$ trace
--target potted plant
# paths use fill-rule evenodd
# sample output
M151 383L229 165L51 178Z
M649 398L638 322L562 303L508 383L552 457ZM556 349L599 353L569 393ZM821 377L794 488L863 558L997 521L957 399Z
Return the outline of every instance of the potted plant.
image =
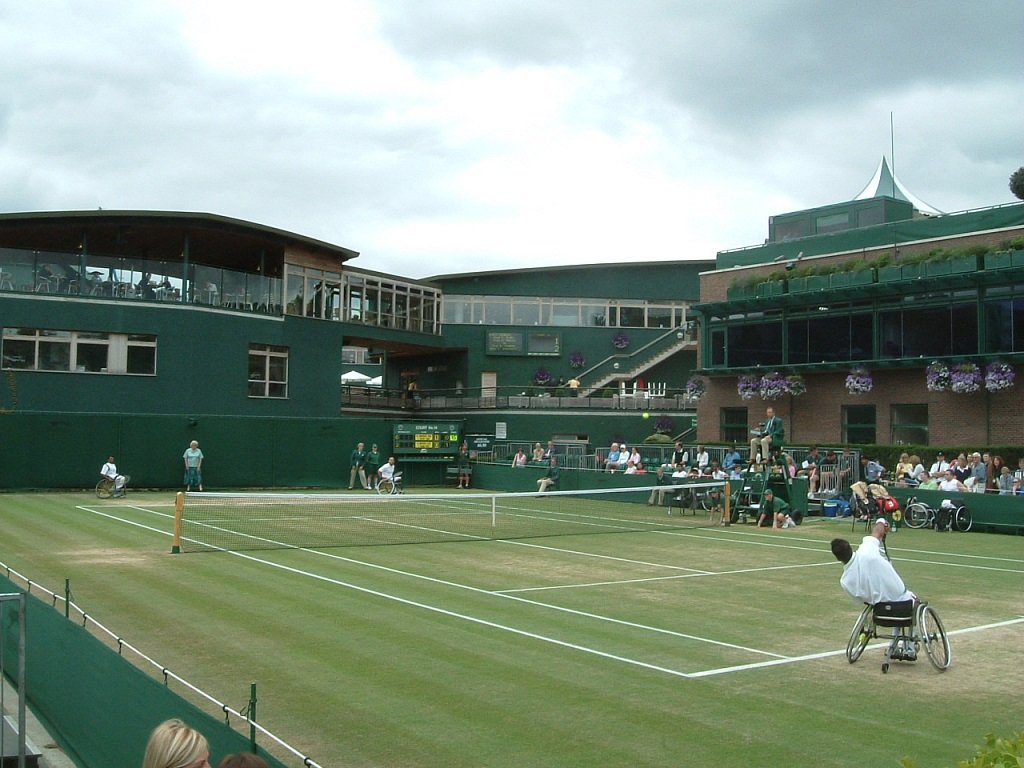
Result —
M569 364L570 368L577 369L583 368L586 363L586 358L581 352L577 351L570 354L569 359Z
M739 395L742 400L751 400L755 396L760 394L761 384L761 377L754 375L742 375L738 377L737 390Z
M759 393L762 398L767 400L776 399L789 392L789 384L786 377L780 373L776 371L764 375L760 381Z
M972 363L967 363L954 366L950 371L950 390L956 393L972 393L978 391L981 387L983 380L982 374L978 366Z
M926 383L928 391L934 391L939 392L948 390L951 382L949 368L944 363L938 362L934 362L926 367Z
M624 349L628 347L630 343L630 337L621 331L620 331L614 335L612 339L612 345L617 349Z
M986 367L984 379L985 386L988 391L993 392L1001 391L1009 388L1014 385L1015 377L1015 372L1013 367L1004 362L997 361L991 363Z
M535 372L533 376L533 382L538 386L542 386L542 387L550 385L553 380L553 377L550 371L543 367L539 367Z
M799 374L792 374L785 377L786 385L786 392L793 396L798 396L804 394L807 389L803 376Z
M873 380L870 373L866 368L859 367L851 370L846 378L845 383L847 389L850 394L865 394L869 392L873 389Z
M693 401L698 401L702 398L706 391L706 386L703 377L697 376L692 376L687 381L684 387L684 393L687 398Z

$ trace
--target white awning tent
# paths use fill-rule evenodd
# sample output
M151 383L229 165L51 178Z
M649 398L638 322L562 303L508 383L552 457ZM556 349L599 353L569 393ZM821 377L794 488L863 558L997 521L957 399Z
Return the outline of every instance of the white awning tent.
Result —
M383 379L382 375L379 375L370 379L366 382L367 386L377 387L381 387L383 384Z
M352 370L341 374L341 383L346 384L365 384L371 381L371 377L356 370Z

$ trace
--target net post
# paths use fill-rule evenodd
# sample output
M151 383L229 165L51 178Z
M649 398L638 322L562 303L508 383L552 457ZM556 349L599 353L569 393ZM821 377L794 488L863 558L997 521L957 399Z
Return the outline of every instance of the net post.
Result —
M178 491L175 497L175 512L171 554L179 554L181 551L181 538L184 503L185 493Z
M492 495L491 500L492 527L492 529L496 527L496 495Z
M727 479L724 486L724 492L725 496L724 503L724 507L722 525L728 527L731 525L731 512L730 508L731 494L731 490L730 481Z

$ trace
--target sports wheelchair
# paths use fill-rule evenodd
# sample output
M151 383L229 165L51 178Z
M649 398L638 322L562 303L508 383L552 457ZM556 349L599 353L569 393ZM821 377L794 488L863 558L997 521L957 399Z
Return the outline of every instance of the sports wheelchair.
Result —
M846 655L851 664L858 660L870 640L883 636L878 628L891 629L890 641L881 668L883 673L888 673L891 660L916 661L918 652L922 645L933 666L940 671L946 670L951 664L951 648L941 620L927 602L908 601L884 602L866 605L853 627L847 646Z
M404 492L402 484L402 472L396 472L392 478L380 478L377 482L375 487L378 495L393 495L400 494Z
M95 493L98 498L103 499L107 499L113 497L120 497L126 495L127 486L130 480L130 475L123 475L124 482L119 490L115 492L115 481L107 477L102 477L95 486Z

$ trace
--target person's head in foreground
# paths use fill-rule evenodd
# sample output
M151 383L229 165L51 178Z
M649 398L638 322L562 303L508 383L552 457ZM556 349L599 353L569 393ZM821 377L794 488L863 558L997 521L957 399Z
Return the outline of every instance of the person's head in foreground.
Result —
M218 765L218 768L268 768L267 764L263 759L256 755L249 753L239 753L225 756Z
M836 559L845 565L852 559L853 553L852 546L848 540L841 538L836 538L831 541L831 550Z
M143 768L209 768L209 746L204 736L178 719L171 719L156 727L151 734L144 755Z

